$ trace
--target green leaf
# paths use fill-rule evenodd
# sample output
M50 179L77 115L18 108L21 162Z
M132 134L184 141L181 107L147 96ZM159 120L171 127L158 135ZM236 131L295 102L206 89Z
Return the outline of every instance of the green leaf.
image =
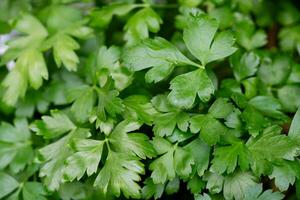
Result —
M295 8L291 2L281 2L279 5L279 11L277 17L279 22L283 25L290 25L299 21L300 17L299 11L296 9Z
M300 39L299 34L298 34L300 30L300 26L298 25L295 25L291 26L287 26L281 29L279 33L279 44L281 49L285 51L292 51L296 49L300 43Z
M25 99L19 100L19 101L16 106L16 116L19 117L33 117L34 112L37 111L41 113L45 113L48 109L49 103L49 99L46 99L44 95L44 93L41 93L34 90L31 90L27 92L26 97Z
M128 45L132 45L136 44L140 41L149 37L149 32L155 33L159 31L162 20L158 14L152 9L149 7L140 10L133 15L127 22L124 28L125 29L125 33L124 37L127 42Z
M156 159L151 163L149 168L152 172L151 177L152 178L154 183L156 184L160 183L164 183L168 180L173 180L171 179L175 178L176 173L174 168L174 162L173 151L168 151L170 152L167 152L160 157Z
M92 29L83 25L87 22L82 19L81 12L77 9L61 5L56 5L49 8L49 12L47 18L47 25L48 29L53 33L44 44L44 48L49 49L47 48L53 47L53 52L54 60L57 66L60 67L63 65L70 71L76 71L79 60L78 56L76 55L75 50L78 50L80 46L78 42L72 37L74 37L82 39L86 39L92 35Z
M244 170L248 169L249 165L249 161L250 155L248 150L242 142L236 142L229 146L217 147L214 152L214 157L212 161L212 170L220 174L226 172L228 173L232 173L235 169L238 164L242 170Z
M72 104L71 110L74 114L76 118L79 122L85 122L88 118L90 122L96 121L97 127L99 127L99 124L106 122L111 118L115 118L117 114L121 114L124 110L124 106L122 100L118 97L119 93L117 90L110 90L107 88L100 88L96 86L92 87L84 84L83 85L73 88L69 90L68 99L70 101L74 101L73 106ZM94 105L96 101L96 107Z
M296 160L297 164L293 164L295 163L288 161L284 161L286 162L283 162L273 166L273 170L271 175L269 175L270 179L275 179L275 184L281 192L282 191L286 191L289 187L289 186L294 184L297 175L295 169L299 170L299 164Z
M296 155L298 148L294 141L289 137L282 134L281 133L281 128L277 126L272 126L267 128L266 128L261 135L255 138L253 138L253 137L248 140L246 145L251 153L252 155L252 160L254 165L256 161L257 162L261 162L259 161L264 160L272 161L276 159L282 159L293 160Z
M66 167L65 165L63 176L65 181L73 181L76 177L78 181L80 179L81 179L85 172L86 172L88 176L90 176L97 171L100 160L101 160L104 142L105 141L101 141L89 139L74 139L72 143L72 148L77 152L72 155L66 159Z
M80 46L79 45L73 38L66 34L58 34L54 36L53 41L53 49L54 59L58 67L61 67L62 63L69 71L75 71L77 70L77 66L79 62L79 59L75 53L75 50L78 50Z
M75 118L80 122L85 122L89 117L92 112L92 110L96 100L95 97L96 96L93 88L86 85L81 85L83 86L77 87L69 91L68 98L69 101L74 101L71 108L72 113L74 113Z
M117 114L121 114L123 112L124 108L124 106L122 100L118 97L119 93L119 92L115 90L108 91L100 89L98 90L97 91L98 103L97 107L93 109L92 116L96 115L95 116L100 120L103 121L107 120L108 117L116 117Z
M285 85L282 87L278 89L278 98L283 107L285 111L292 112L296 112L298 107L300 106L300 95L299 97L300 91L300 86L295 84L288 84L290 85Z
M177 177L167 183L166 185L165 192L166 190L166 194L170 195L178 192L180 187L180 179Z
M29 83L34 89L38 89L42 85L43 79L48 79L48 71L42 53L35 49L30 49L26 50L19 56L17 60L16 65L12 71L6 76L2 83L2 85L7 89L3 97L3 98L6 103L10 105L14 105L17 101L19 97L24 97L26 91Z
M272 190L268 189L270 190L263 191L263 189L262 184L256 184L256 185L249 187L245 192L244 200L270 200L268 199L276 200L282 200L284 197L284 195L279 192L272 192Z
M300 137L300 109L299 107L293 118L291 125L289 129L288 136L294 140L298 143L299 143Z
M159 111L160 112L166 113L172 111L174 111L179 110L177 108L171 105L167 98L167 95L165 94L161 94L157 95L151 99L151 102L155 109Z
M261 131L269 125L269 121L258 111L254 108L250 106L247 106L245 110L243 112L241 116L243 120L246 124L246 129L250 132L248 133L254 137L255 137L259 135Z
M195 175L192 179L190 179L187 186L189 190L192 190L190 191L194 194L197 194L201 192L205 187L205 183L199 176Z
M0 198L2 198L4 197L13 191L17 188L19 184L14 178L7 174L3 172L0 172L0 189L1 187L0 194Z
M214 118L219 119L225 118L230 114L233 112L234 106L230 103L228 99L222 98L218 98L211 106L208 111Z
M173 105L180 108L188 108L192 107L197 96L199 97L201 101L206 102L208 101L215 90L214 86L211 80L204 69L200 69L180 75L176 76L170 83L170 87L171 91L168 96L168 98L172 105Z
M47 198L45 197L48 193L42 183L36 182L26 182L23 187L22 191L23 199L26 200L30 200L34 199L39 200L47 200Z
M102 28L106 27L110 22L112 19L114 15L119 16L123 16L125 15L135 8L139 6L135 4L133 4L115 3L101 8L99 9L95 9L91 14L91 20L92 18L91 24L94 26Z
M38 89L42 85L43 79L48 80L48 72L43 55L40 50L41 43L48 35L47 31L39 21L34 17L28 14L23 14L16 24L15 29L21 33L24 33L25 35L13 40L9 43L9 48L1 62L6 63L9 61L17 58L16 64L14 68L6 77L1 84L7 89L3 97L4 101L9 105L14 105L20 97L24 97L29 83L34 89Z
M0 20L0 33L2 34L6 34L10 32L11 31L11 27L7 22Z
M154 137L153 144L155 149L160 156L160 157L155 159L150 165L149 167L152 172L151 177L154 183L156 184L160 183L164 183L168 180L172 180L175 178L176 174L183 178L187 178L192 171L192 166L195 162L193 157L191 153L187 150L176 145L173 145L164 139L160 137Z
M154 197L155 200L161 198L162 195L164 191L164 184L154 184L151 178L147 178L144 182L145 186L142 189L142 197L146 199L151 199L151 197Z
M203 176L204 173L208 168L210 157L210 151L211 151L210 147L199 138L195 139L184 147L184 149L185 149L191 153L194 159L195 163L193 166L193 173L191 174L197 173L199 177L200 176Z
M241 82L244 88L244 94L246 98L250 99L256 96L258 92L258 86L260 83L260 82L257 77L251 77L247 79L246 79Z
M217 20L219 24L219 28L221 29L230 28L232 26L233 22L234 15L231 11L230 7L228 6L221 6L216 8L211 11L209 11L209 15L216 19Z
M149 100L146 96L140 95L133 95L124 99L123 102L125 106L124 114L125 118L130 119L132 119L140 121L148 125L152 125L155 115L156 117L157 112L153 107Z
M210 115L204 115L200 114L191 118L190 122L190 126L191 132L196 133L200 132L200 138L205 142L210 145L213 145L217 143L220 139L221 135L226 134L227 132L227 128L220 122L218 120L214 118Z
M248 77L253 76L256 72L258 68L260 61L259 57L254 53L253 52L241 54L242 53L238 52L231 56L230 61L231 66L233 69L234 75L237 80L240 81Z
M285 115L281 112L282 108L282 107L279 101L276 99L272 97L266 96L256 96L249 101L249 104L261 112L265 115L269 117L272 117L276 119L284 119L285 117Z
M183 131L187 131L189 123L189 116L187 113L180 111L176 111L174 112L170 112L158 114L154 121L154 126L153 130L155 135L163 137L164 136L171 136L173 133L176 127Z
M244 199L245 193L249 187L255 186L256 184L257 178L253 176L250 172L243 172L237 171L239 172L235 172L233 175L227 176L225 177L224 182L223 194L226 200L227 199Z
M68 6L60 4L55 4L50 7L45 11L41 15L42 20L44 20L49 30L49 32L54 33L65 29L73 26L75 21L76 22L82 19L82 15L80 11L80 10L73 7Z
M119 197L122 192L126 198L132 197L133 198L141 198L141 187L136 183L141 180L140 174L144 174L144 168L142 163L134 156L129 154L123 153L118 153L111 151L109 151L106 161L103 167L96 178L94 186L100 189L104 194L111 193L118 197Z
M209 195L204 193L203 195L199 194L201 195L197 194L194 199L197 200L211 200L211 199Z
M65 166L65 162L68 157L72 155L72 150L67 146L76 138L85 138L90 136L89 130L85 129L77 128L71 130L67 135L56 141L50 144L39 149L38 153L38 157L39 161L43 163L43 164L39 172L39 176L44 178L44 183L50 191L57 190L59 187L63 179L63 170ZM46 130L46 132L50 130Z
M60 197L64 200L81 199L83 199L87 197L87 186L82 183L78 182L73 182L69 183L66 183L61 185L58 192ZM90 187L89 185L88 187Z
M66 114L58 110L52 110L51 112L51 116L42 116L42 120L38 120L34 122L35 123L31 125L31 129L38 135L40 135L47 139L54 138L59 136L65 133L75 129L76 127Z
M243 19L236 23L234 28L235 30L237 41L241 46L248 50L254 50L254 49L262 47L267 44L267 37L266 33L262 30L256 30L255 25L250 19Z
M120 48L116 47L117 46L112 46L108 48L106 46L102 46L99 50L96 61L98 71L95 74L101 77L100 84L101 88L102 87L106 84L109 77L110 77L114 80L114 84L116 88L116 89L121 90L120 91L124 89L130 84L131 84L132 78L131 73L123 67L121 66L119 61L121 53Z
M160 37L156 37L155 39L149 39L145 40L142 44L132 47L125 51L123 58L124 62L124 65L133 71L139 71L144 69L151 68L146 74L145 78L147 82L158 82L164 79L169 75L170 75L173 70L175 66L190 65L199 66L190 60L186 57L172 44L166 40Z
M228 115L225 120L226 120L224 124L228 127L230 128L234 128L235 129L240 130L242 126L241 117L240 118L241 113L238 109L234 109L233 112Z
M149 141L149 139L145 134L139 133L129 133L127 132L133 131L139 128L140 124L136 123L125 120L123 121L117 125L110 135L109 138L110 143L113 145L114 149L120 152L130 152L139 157L143 159L146 159L146 157L150 158L155 157L156 153Z
M275 55L275 56L272 60L272 58L263 59L260 67L258 70L258 76L261 80L264 83L268 85L278 85L282 83L287 79L291 69L291 62L289 57L285 55ZM272 76L269 75L272 74Z
M224 182L224 176L221 175L216 173L207 172L203 177L204 180L207 181L206 188L207 190L208 188L209 192L213 194L220 193L222 190Z
M218 24L216 20L210 18L204 15L198 17L194 17L189 23L186 29L184 29L183 38L188 48L194 56L200 60L202 65L204 66L210 62L224 58L234 53L237 49L234 47L232 47L235 41L232 33L228 31L224 31L216 34L218 28Z
M24 119L16 119L13 127L10 123L2 122L0 129L0 169L3 169L9 166L9 168L12 172L16 173L24 169L26 165L32 162L34 153L32 148L30 131L28 129L28 122ZM23 155L26 154L26 156Z
M194 159L190 152L185 150L184 148L178 148L175 150L174 157L174 165L177 175L185 179L189 177L189 176L192 172L192 167L195 163Z

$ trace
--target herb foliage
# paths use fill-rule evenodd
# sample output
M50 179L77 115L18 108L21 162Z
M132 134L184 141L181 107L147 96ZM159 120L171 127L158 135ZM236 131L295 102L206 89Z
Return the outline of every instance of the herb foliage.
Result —
M300 66L299 62L300 44L300 12L295 1L241 0L180 0L176 1L132 0L101 1L97 0L51 0L21 1L1 0L0 5L0 38L9 37L5 44L0 43L0 48L5 48L0 55L0 82L0 199L15 200L34 200L61 199L65 200L130 199L263 200L300 199Z

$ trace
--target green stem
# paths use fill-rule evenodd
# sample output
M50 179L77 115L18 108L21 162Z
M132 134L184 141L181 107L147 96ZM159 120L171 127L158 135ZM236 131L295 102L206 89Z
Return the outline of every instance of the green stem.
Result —
M106 137L105 140L104 140L106 144L109 151L111 151L110 144L109 145L109 141Z
M179 7L179 5L177 4L154 4L150 5L151 7L161 9L175 9Z
M151 4L146 3L142 4L132 4L136 7L134 8L143 7L150 7L160 9L174 9L179 7L179 5L177 4Z

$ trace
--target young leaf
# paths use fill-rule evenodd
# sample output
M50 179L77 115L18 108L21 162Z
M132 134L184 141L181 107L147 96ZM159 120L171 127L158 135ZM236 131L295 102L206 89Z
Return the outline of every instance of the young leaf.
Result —
M224 182L224 176L220 175L216 173L207 172L204 176L203 178L206 182L207 180L206 189L208 189L210 193L214 194L219 193L222 191Z
M68 97L69 101L74 101L74 103L72 105L71 110L74 114L75 117L78 121L83 122L87 120L92 112L93 107L96 100L95 93L93 88L86 85L81 85L83 86L77 87L69 91Z
M102 28L106 27L110 22L112 19L114 15L119 16L123 16L125 15L135 8L139 7L137 6L139 5L133 4L115 3L110 5L100 8L102 9L96 9L91 12L91 16L92 20L91 23L94 27L95 26Z
M293 160L296 155L298 148L294 141L289 137L282 134L281 133L281 128L277 126L272 126L267 128L266 128L260 136L255 138L250 138L247 142L246 146L247 146L252 155L252 158L254 162L259 162L261 158L267 160L271 161L273 160L283 158L281 159Z
M295 114L293 119L289 130L288 135L290 137L298 143L299 143L300 135L300 108L298 108L297 112Z
M116 126L114 130L112 132L109 137L109 140L114 149L120 152L127 152L132 153L143 159L146 159L146 157L150 158L155 157L156 153L149 141L149 139L145 134L139 133L129 133L127 132L133 131L139 128L141 126L137 123L124 120Z
M100 189L104 194L111 193L119 198L122 190L122 192L126 198L132 197L133 198L141 198L141 187L136 182L141 180L140 174L144 174L144 168L142 163L134 156L129 154L123 153L118 153L111 151L109 151L105 164L96 178L94 185L95 187Z
M255 30L255 24L249 19L243 19L241 20L235 24L235 27L234 27L237 39L237 42L243 47L248 50L253 50L260 47L264 46L267 42L267 37L266 33L262 30Z
M26 91L29 83L34 89L38 89L42 85L43 79L48 79L48 72L42 52L40 50L42 41L43 42L48 34L47 30L44 27L36 18L28 14L23 14L21 18L17 22L15 28L17 30L25 35L18 38L10 42L9 49L4 56L3 60L1 61L5 63L16 58L17 58L16 65L12 71L7 75L2 84L6 89L6 91L3 98L6 103L10 105L14 105L20 97L24 97Z
M145 186L142 189L142 197L146 199L151 199L151 197L154 197L155 200L160 198L162 195L164 191L164 184L154 184L151 178L147 178L144 182Z
M129 48L124 54L123 58L125 63L123 64L128 68L133 71L138 71L149 68L154 67L147 72L146 77L147 82L157 82L162 80L168 76L173 70L174 66L190 65L194 65L199 66L190 60L186 57L172 44L166 40L157 36L155 39L149 39L145 40L142 44Z
M300 88L298 84L288 84L278 89L278 98L283 107L285 111L290 112L296 112L298 107L300 106Z
M22 195L24 200L29 200L34 199L41 200L45 200L48 199L44 196L47 196L48 193L44 186L39 182L26 182L23 187L22 191Z
M24 97L26 91L29 83L34 89L38 89L42 85L43 79L48 79L48 72L46 64L43 56L41 52L35 49L27 49L22 52L19 56L17 60L15 68L9 73L3 81L2 85L7 88L6 92L3 97L5 102L10 105L14 105L17 101L19 97Z
M250 155L248 150L242 142L237 142L229 146L221 147L217 147L214 152L214 157L212 161L212 170L215 171L220 174L225 172L226 171L228 173L232 173L235 169L238 164L242 170L244 170L248 169L249 165L249 161Z
M289 57L285 55L274 55L276 56L272 59L263 59L260 67L258 70L258 76L261 80L264 83L268 85L278 85L284 82L287 78L290 72L291 68L291 62ZM268 75L272 74L272 76Z
M149 167L152 172L151 177L154 183L156 184L160 183L164 183L168 180L172 180L175 178L176 174L182 177L188 176L192 171L192 166L194 163L194 159L190 152L182 148L176 146L172 146L169 142L164 139L160 137L155 137L153 141L154 148L155 148L158 154L161 154L161 156L152 162Z
M245 192L244 200L270 200L268 199L276 200L282 200L284 196L282 193L278 192L273 192L273 191L269 189L270 190L263 191L263 189L262 184L256 184L256 185L249 187Z
M300 26L299 25L296 25L292 26L288 26L281 29L279 33L279 44L281 49L285 51L292 51L297 48L299 55L298 45L299 47L300 42L300 38L298 34L300 30Z
M194 56L200 60L202 65L204 66L210 62L224 58L232 54L237 50L233 45L235 40L234 39L233 34L228 31L224 31L216 34L218 27L218 22L214 19L212 19L204 15L192 18L194 19L189 22L188 26L184 30L183 34L183 38L188 48Z
M181 108L188 108L192 107L197 95L199 97L201 101L206 102L208 101L215 90L214 86L211 80L204 69L199 69L194 71L177 76L170 82L170 87L171 91L168 96L169 101L175 106Z
M184 149L185 149L191 153L194 159L195 163L193 166L193 170L192 174L196 174L195 173L199 176L203 176L204 173L208 168L210 157L211 148L199 138L197 138L185 146L184 145Z
M24 119L19 119L14 121L15 126L13 126L8 123L2 122L0 129L0 169L3 169L9 166L10 170L15 173L19 172L25 168L27 164L33 161L34 153L31 143L31 135L29 130L27 121ZM26 156L23 156L25 152Z
M162 19L160 17L155 11L150 8L143 8L136 13L129 19L124 28L125 30L125 41L126 39L128 45L132 45L136 44L140 41L149 37L149 32L153 32L154 33L158 32L160 28L160 24L162 23Z
M140 121L148 125L150 125L152 124L157 113L157 111L155 110L147 97L142 95L133 95L128 97L123 101L123 102L125 106L124 113L125 118L127 119L131 119L132 118L134 120Z
M231 56L230 61L231 66L233 69L234 75L237 80L240 81L255 74L258 68L260 61L258 56L254 53L253 52L241 54L242 53L238 52Z
M31 129L36 132L37 135L40 135L47 139L54 138L59 136L63 134L76 128L76 127L66 114L58 110L52 110L51 113L51 117L49 116L42 116L42 120L38 120L34 122L35 123L31 125Z
M275 184L281 192L282 191L286 191L289 187L289 186L294 184L296 179L296 176L298 176L299 162L297 161L292 162L290 161L285 161L283 162L273 166L273 170L271 175L268 176L272 179L274 178L275 180Z
M0 189L1 187L0 194L0 198L2 198L9 194L10 193L17 188L19 184L14 178L7 174L3 172L0 172Z
M222 98L218 98L211 106L208 111L208 113L212 115L214 118L219 119L225 119L227 116L233 112L234 106L227 100L229 99Z
M72 155L66 159L66 165L64 169L64 180L67 181L73 181L76 177L78 181L80 179L81 179L85 172L86 170L87 175L90 176L97 171L100 160L101 160L104 142L105 141L101 141L89 139L74 139L72 143L72 148L76 150L76 153Z
M160 111L162 113L157 114L157 115L154 121L154 125L153 130L155 135L163 137L164 135L168 136L172 135L176 127L177 127L182 131L186 132L188 128L189 124L189 116L187 113L183 112L178 109L174 107L168 102L167 97L166 95L158 95L152 99L152 103L156 109Z
M196 133L200 132L200 138L205 142L210 145L213 145L217 143L220 139L221 135L222 135L226 134L228 130L227 129L223 124L216 119L209 115L204 115L200 114L191 118L190 122L190 126L191 132Z
M76 138L85 138L91 135L90 134L87 129L76 128L71 130L67 135L56 141L40 149L39 150L39 154L38 158L43 164L39 172L39 176L44 178L44 182L48 189L52 191L58 189L63 179L63 170L65 166L65 162L68 157L72 155L72 150L67 146ZM51 131L49 129L44 129L46 130L41 130L47 132ZM40 133L43 134L43 132Z
M244 199L245 193L249 187L255 186L256 184L257 178L253 176L250 172L243 172L237 171L239 172L235 172L233 175L227 176L225 177L224 182L223 194L226 200L227 199Z
M101 77L100 80L100 86L103 87L107 82L110 76L114 81L114 84L116 88L120 91L124 89L131 83L132 79L131 73L126 68L121 65L119 61L121 54L120 48L116 47L117 46L112 46L108 48L106 46L102 46L99 50L96 60L97 70L96 74L92 74L98 76L97 75ZM97 77L95 78L98 79Z
M260 111L265 115L271 117L279 119L284 119L285 117L285 116L281 111L282 107L278 100L274 98L266 96L256 96L249 101L249 104L255 108L256 109Z

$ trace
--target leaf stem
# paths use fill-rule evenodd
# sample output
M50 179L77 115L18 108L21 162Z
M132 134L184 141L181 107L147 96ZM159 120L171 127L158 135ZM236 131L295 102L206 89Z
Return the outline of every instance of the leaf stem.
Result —
M177 4L153 4L145 3L143 4L134 4L135 8L142 7L150 7L160 9L174 9L179 7L179 5Z
M106 139L104 140L106 144L109 151L111 151L111 150L108 138L104 138Z
M150 6L154 8L165 9L174 9L179 7L179 5L177 4L155 4L157 5L154 4L150 5Z

